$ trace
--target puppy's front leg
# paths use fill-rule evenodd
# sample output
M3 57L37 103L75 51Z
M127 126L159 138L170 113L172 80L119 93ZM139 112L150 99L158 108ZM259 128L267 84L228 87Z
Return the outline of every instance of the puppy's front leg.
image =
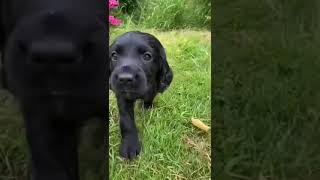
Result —
M120 148L120 155L125 158L128 159L132 159L136 157L140 152L141 147L140 146L137 129L134 120L134 108L135 100L130 100L126 99L123 97L117 96L117 100L120 117L120 129L122 138Z
M46 115L39 115L39 113L25 113L25 121L27 137L31 153L32 159L32 166L31 171L32 180L78 180L78 165L77 142L77 136L76 129L72 127L59 127L52 124L56 124L55 120L47 117Z
M150 93L144 96L146 97L142 98L144 99L143 104L143 108L146 109L151 109L153 106L153 101L157 93L158 92L154 92Z

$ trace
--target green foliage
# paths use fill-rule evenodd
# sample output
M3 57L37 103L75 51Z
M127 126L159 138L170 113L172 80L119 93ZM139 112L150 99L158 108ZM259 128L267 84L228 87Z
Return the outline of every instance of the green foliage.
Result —
M140 0L119 0L119 2L121 6L121 11L128 14L132 14L137 7L138 5L138 1Z
M211 1L207 0L203 1L197 0L198 1L190 0L130 0L128 1L120 1L121 11L132 17L130 18L137 24L146 28L155 28L163 30L175 29L188 28L204 28L211 29Z

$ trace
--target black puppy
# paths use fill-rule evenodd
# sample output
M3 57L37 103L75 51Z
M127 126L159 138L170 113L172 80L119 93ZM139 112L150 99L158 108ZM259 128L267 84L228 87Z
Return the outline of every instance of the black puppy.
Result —
M162 93L170 84L173 78L173 74L167 62L165 51L160 42L152 35L140 32L127 32L116 39L109 49L109 58L111 75L109 79L110 87L115 93L120 115L120 127L122 139L120 150L120 155L125 158L130 159L136 157L139 153L141 148L139 142L138 135L134 120L134 104L137 99L143 99L145 108L151 108L153 100L157 93Z
M23 113L32 160L32 172L33 180L78 180L78 145L80 128L86 120L92 117L98 117L105 122L107 97L107 72L108 68L107 57L107 35L106 0L98 0L0 0L0 43L3 65L5 86L19 99ZM102 145L105 137L100 137Z

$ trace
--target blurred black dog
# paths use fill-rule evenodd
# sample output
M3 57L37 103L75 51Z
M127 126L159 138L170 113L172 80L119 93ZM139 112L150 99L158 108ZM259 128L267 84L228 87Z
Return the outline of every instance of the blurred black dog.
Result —
M33 180L78 180L78 143L79 139L78 135L79 129L88 118L98 117L105 122L108 84L107 79L108 64L107 59L107 31L106 8L107 4L105 0L26 0L22 1L16 0L0 0L0 48L2 67L3 85L19 99L25 122L27 137L32 158L32 172ZM105 137L101 137L101 144L103 144Z
M120 155L125 158L130 159L136 157L139 153L141 148L139 142L138 135L134 120L134 106L136 99L143 99L144 103L144 108L151 108L153 100L158 93L162 93L170 84L173 78L173 74L168 64L164 48L159 41L152 35L140 32L127 32L116 39L109 49L109 58L111 75L109 79L110 87L115 93L117 100L120 116L120 127L122 139L120 150Z

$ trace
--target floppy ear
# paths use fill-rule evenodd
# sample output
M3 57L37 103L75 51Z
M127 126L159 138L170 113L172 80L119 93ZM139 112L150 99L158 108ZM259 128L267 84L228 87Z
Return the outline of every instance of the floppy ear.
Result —
M173 73L171 69L168 64L166 57L165 49L163 48L161 48L160 51L160 68L159 77L158 88L158 92L162 93L163 92L168 88L172 81L173 77Z

